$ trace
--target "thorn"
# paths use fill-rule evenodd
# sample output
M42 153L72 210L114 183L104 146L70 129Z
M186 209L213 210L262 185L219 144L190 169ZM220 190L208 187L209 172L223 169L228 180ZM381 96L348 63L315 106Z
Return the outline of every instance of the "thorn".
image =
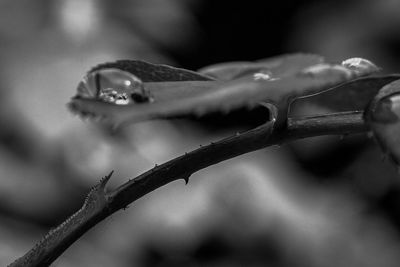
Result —
M100 182L99 188L104 189L107 183L111 177L114 171L113 169L109 174L101 179Z
M190 175L187 175L182 178L185 182L185 185L187 185L189 181L189 177L192 175L188 174Z

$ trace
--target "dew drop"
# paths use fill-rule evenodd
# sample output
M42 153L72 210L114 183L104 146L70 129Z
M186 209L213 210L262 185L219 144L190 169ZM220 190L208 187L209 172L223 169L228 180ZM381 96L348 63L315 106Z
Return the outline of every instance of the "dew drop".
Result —
M256 81L273 81L280 80L280 78L274 77L272 73L273 72L271 72L267 70L259 70L259 71L253 74L253 79Z
M102 101L119 105L124 105L147 102L151 101L149 93L145 91L142 81L131 73L114 68L110 68L106 69L101 69L88 73L79 84L77 89L78 95L83 98L94 98Z
M379 70L379 69L375 64L370 61L366 59L355 57L356 58L351 58L343 61L341 64L343 66L353 71L360 73L369 73L374 72Z
M255 80L268 80L272 79L272 76L271 72L267 71L263 71L265 72L258 72L253 74L254 81Z

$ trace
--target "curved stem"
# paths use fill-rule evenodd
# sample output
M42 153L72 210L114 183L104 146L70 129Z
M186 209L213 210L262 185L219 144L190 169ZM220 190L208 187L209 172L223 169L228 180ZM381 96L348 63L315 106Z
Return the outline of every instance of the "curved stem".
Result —
M273 123L269 122L251 130L222 140L218 142L209 144L177 158L171 160L144 173L132 180L122 185L109 193L110 201L110 206L113 211L120 209L150 192L168 183L178 179L183 179L187 180L190 175L204 168L249 152L261 149L272 145L285 143L297 139L322 135L329 135L357 133L362 132L367 130L363 117L361 112L348 112L310 117L294 118L288 120L287 127L278 132L273 130Z
M87 231L113 213L121 209L150 192L177 179L184 179L187 183L190 175L207 167L243 154L264 148L272 145L285 143L298 139L322 135L338 135L364 132L368 130L361 112L345 112L318 116L297 118L289 118L285 127L274 128L274 121L268 122L256 128L213 143L171 160L150 170L127 182L109 193L105 193L104 187L111 175L109 175L91 190L82 208L54 230L49 232L42 240L23 256L9 266L48 266Z

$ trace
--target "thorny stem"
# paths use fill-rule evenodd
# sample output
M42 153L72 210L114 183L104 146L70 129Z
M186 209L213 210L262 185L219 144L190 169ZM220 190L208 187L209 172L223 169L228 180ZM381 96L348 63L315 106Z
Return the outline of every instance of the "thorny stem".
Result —
M229 137L218 142L200 148L177 158L173 159L142 174L112 191L109 195L111 201L110 206L111 210L115 211L120 209L150 192L166 184L178 179L183 179L187 180L189 176L198 171L207 167L243 154L264 148L273 145L285 143L294 140L313 136L357 133L362 132L367 130L361 112L351 112L349 113L341 113L311 117L295 118L289 119L286 128L278 132L272 129L273 123L269 122L253 129L235 136Z
M182 179L188 182L189 176L198 171L207 167L243 154L264 148L272 145L284 143L303 138L324 135L340 135L364 132L369 130L364 121L362 112L344 112L318 116L297 118L289 118L285 127L274 129L274 122L271 121L251 130L202 147L191 152L171 160L150 170L127 182L109 193L105 193L103 189L111 174L104 179L91 190L82 208L54 230L49 232L37 245L20 258L9 266L48 266L56 259L72 244L86 232L98 223L115 212L126 207L131 203L152 191L175 180Z

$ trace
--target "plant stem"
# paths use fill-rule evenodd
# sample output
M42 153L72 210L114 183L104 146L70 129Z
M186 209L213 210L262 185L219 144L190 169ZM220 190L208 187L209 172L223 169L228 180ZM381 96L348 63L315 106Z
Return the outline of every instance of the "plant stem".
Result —
M258 127L238 135L227 138L215 143L202 147L184 155L169 161L146 172L117 188L113 191L109 193L110 200L110 208L115 211L138 199L151 191L177 179L187 179L192 174L204 168L249 152L257 150L273 145L285 143L297 139L322 135L338 135L362 132L367 130L361 112L348 112L311 117L293 118L288 120L287 127L278 131L273 130L273 123L269 122Z
M104 187L111 174L104 179L91 190L82 208L54 230L48 233L42 240L23 256L9 266L48 266L56 259L72 244L87 231L110 215L119 210L125 208L131 203L152 191L175 180L182 179L188 182L189 176L198 171L207 167L243 154L264 148L272 145L285 143L302 138L324 135L340 135L364 132L368 130L363 118L362 112L344 112L311 117L289 118L284 127L274 128L274 121L270 121L258 127L243 133L232 136L200 148L155 167L122 185L108 193L104 193Z

